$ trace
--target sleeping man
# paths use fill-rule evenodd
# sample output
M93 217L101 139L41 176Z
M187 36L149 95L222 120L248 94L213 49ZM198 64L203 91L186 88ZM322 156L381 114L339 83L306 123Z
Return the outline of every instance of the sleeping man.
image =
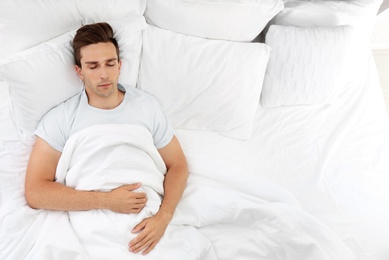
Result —
M76 231L81 231L77 236L81 241L93 240L92 250L95 255L99 254L99 247L118 239L119 243L126 241L124 246L127 254L138 253L147 254L154 249L163 236L171 220L186 185L188 174L186 161L180 145L166 117L163 113L156 99L134 88L125 88L118 83L121 65L118 44L114 37L112 28L106 22L84 26L77 31L73 41L76 72L84 84L84 90L51 110L42 119L36 131L36 141L29 160L25 183L25 195L29 206L38 209L69 212L69 219ZM92 231L100 228L99 232Z

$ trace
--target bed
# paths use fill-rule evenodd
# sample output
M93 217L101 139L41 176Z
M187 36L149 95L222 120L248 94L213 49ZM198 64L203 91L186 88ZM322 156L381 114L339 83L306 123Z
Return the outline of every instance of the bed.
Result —
M211 260L217 259L318 260L389 260L389 122L369 43L375 17L383 0L310 0L227 0L116 0L40 1L2 0L0 7L0 259L188 259ZM73 70L73 60L70 42L76 31L82 24L108 21L114 29L121 49L122 69L119 82L126 87L136 87L156 97L172 124L186 156L189 168L188 184L171 223L160 243L147 257L127 251L125 242L116 238L126 229L116 230L121 215L102 212L111 221L97 222L86 212L81 212L77 220L71 213L39 210L28 207L24 197L24 177L37 123L48 110L80 91L83 87ZM91 132L104 136L110 134L110 126L101 126ZM87 134L76 138L75 145L87 139Z

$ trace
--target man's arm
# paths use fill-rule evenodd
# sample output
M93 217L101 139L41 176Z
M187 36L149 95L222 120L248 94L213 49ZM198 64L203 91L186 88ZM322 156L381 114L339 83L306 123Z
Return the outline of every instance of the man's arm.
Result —
M137 213L146 205L146 197L145 193L132 192L132 190L139 188L141 184L136 184L124 185L110 192L80 191L56 182L55 177L56 169L61 153L53 148L45 141L37 136L29 161L26 174L25 185L25 194L28 205L33 208L68 211L102 209L109 209L116 212L127 213Z
M167 171L164 182L164 197L160 208L157 214L150 218L145 219L134 228L132 232L135 233L140 232L138 236L129 242L129 250L135 253L143 251L143 255L149 253L155 246L159 242L172 218L176 208L181 198L187 183L188 175L187 163L180 145L176 137L174 136L171 142L166 146L158 150L167 167Z

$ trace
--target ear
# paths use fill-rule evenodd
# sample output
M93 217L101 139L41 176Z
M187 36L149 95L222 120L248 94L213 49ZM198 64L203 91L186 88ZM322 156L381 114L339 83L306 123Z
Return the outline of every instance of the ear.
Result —
M82 70L78 65L74 65L74 67L79 78L83 81L84 80L84 76L83 75Z

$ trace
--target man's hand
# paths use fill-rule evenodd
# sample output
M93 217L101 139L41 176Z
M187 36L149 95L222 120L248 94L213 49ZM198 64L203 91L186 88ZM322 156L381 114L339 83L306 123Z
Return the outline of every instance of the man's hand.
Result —
M134 184L124 185L117 188L108 193L107 194L108 198L106 202L107 204L107 208L114 212L130 214L131 213L139 213L143 209L146 204L147 200L146 193L133 191L142 186L139 182Z
M185 188L188 176L188 172L186 160L179 143L176 137L174 136L168 145L158 150L167 167L167 171L164 182L164 196L159 211L155 216L145 219L137 225L136 225L132 231L134 233L140 233L133 240L129 242L129 251L136 253L143 251L142 254L148 254L156 245L162 237L168 225L172 219L177 205L182 195Z
M167 217L160 214L145 219L135 226L131 233L136 233L140 232L137 237L130 241L129 246L129 251L136 253L143 251L142 254L144 255L149 253L156 245L162 237L168 225L171 220L171 217Z

